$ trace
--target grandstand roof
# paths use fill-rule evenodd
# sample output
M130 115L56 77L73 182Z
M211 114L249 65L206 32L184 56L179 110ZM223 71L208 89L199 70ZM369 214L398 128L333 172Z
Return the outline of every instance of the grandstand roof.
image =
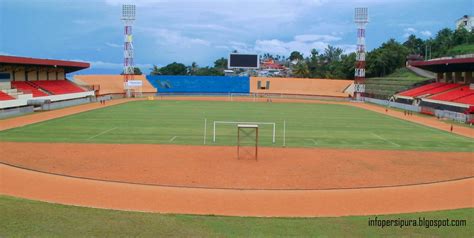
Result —
M24 57L0 55L0 65L9 65L32 66L47 66L60 68L64 68L65 72L68 73L88 68L90 67L90 64L85 62L69 61L62 60L44 59Z
M438 73L447 72L459 72L474 71L474 57L469 58L459 58L441 59L425 61L414 61L410 62L410 65L416 67Z

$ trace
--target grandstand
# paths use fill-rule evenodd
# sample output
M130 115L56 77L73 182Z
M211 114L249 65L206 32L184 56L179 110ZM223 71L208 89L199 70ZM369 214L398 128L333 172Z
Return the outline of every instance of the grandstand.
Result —
M169 93L206 94L218 94L241 93L250 93L249 77L223 76L172 76L158 75L156 76L147 76L148 81L157 89L158 93Z
M245 77L211 76L166 76L160 75L158 76L147 76L148 81L157 89L159 94L255 94L264 94L269 95L273 94L284 95L306 95L317 96L340 97L346 98L353 95L353 80L336 80L320 79L296 78Z
M35 87L32 83L24 81L12 81L11 84L11 88L16 89L19 91L24 92L31 92L33 97L36 97L47 96L49 95L37 86Z
M321 79L299 78L268 78L250 77L250 90L252 93L271 94L303 95L327 96L334 97L349 97L353 96L353 80L339 80Z
M466 121L473 122L474 103L474 82L472 78L472 73L474 70L474 57L470 56L471 57L444 58L425 61L408 62L414 67L419 67L425 70L429 70L436 73L436 82L406 90L395 95L394 98L397 102L420 106L423 113L434 115L439 115L442 110L444 116L445 112L466 113L470 119Z
M14 100L15 98L11 96L10 95L5 93L1 91L0 92L0 100Z
M449 91L449 90L461 87L461 85L460 84L452 83L445 83L438 82L434 83L415 88L401 93L399 95L403 96L414 97L428 97L432 95L436 95L443 92Z
M73 79L76 84L86 87L90 88L94 88L97 96L109 95L113 95L117 97L121 97L125 96L124 85L124 80L122 75L75 75ZM141 89L143 94L145 95L149 94L154 95L157 91L146 79L144 75L135 75L133 80L138 80L142 81L142 85Z
M432 82L434 80L423 78L417 78L413 79L400 77L386 77L382 78L368 78L364 81L365 85L366 95L369 97L381 99L388 99L395 94L412 88Z
M48 109L56 108L83 103L90 102L92 96L94 96L94 92L80 87L67 79L66 74L90 67L89 63L70 61L9 56L0 55L0 108L1 109L0 117L7 113L11 115L24 110L19 108L26 107L33 108L33 104L37 106L39 102L48 102Z

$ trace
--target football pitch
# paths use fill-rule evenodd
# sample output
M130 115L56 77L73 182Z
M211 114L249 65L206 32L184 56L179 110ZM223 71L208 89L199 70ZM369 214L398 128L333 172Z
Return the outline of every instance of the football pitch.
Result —
M454 134L347 105L329 104L279 103L251 102L183 101L135 101L55 119L0 132L0 139L4 141L31 142L117 143L152 144L227 145L237 145L237 124L216 124L214 141L214 121L223 121L239 123L259 122L275 123L275 143L273 143L273 124L259 124L259 145L264 146L272 146L303 147L317 147L340 148L438 151L474 151L474 140Z

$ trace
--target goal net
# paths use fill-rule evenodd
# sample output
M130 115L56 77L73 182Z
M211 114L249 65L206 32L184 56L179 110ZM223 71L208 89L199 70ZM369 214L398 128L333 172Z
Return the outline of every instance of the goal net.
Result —
M213 137L213 142L216 143L217 137L217 133L218 125L251 125L264 126L271 127L271 133L270 138L273 145L276 141L276 123L274 122L256 122L236 121L213 121L213 133L212 131ZM229 132L229 130L227 130L227 134L229 135L234 134ZM269 136L265 134L266 138ZM267 130L268 131L264 131L264 133L269 131Z
M237 124L237 157L239 160L242 159L252 160L253 159L258 160L258 125L253 125Z
M232 101L251 101L255 102L256 100L256 94L250 93L229 93L229 100Z

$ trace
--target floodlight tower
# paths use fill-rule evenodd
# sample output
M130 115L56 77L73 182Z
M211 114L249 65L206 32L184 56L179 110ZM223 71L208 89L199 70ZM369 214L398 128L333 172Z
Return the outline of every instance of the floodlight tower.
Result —
M365 61L366 57L365 47L366 49L365 38L365 30L367 25L369 21L368 16L368 8L355 8L355 14L354 21L358 27L357 34L358 38L357 43L356 55L355 76L355 86L356 98L359 99L364 94L365 90L365 86L364 82L365 78L365 69L366 63Z
M135 5L128 4L124 4L122 7L122 17L121 19L124 24L124 66L123 68L124 86L127 96L130 96L130 91L127 86L127 82L134 79L134 53L132 41L133 41L132 32L132 26L134 22L135 18Z

